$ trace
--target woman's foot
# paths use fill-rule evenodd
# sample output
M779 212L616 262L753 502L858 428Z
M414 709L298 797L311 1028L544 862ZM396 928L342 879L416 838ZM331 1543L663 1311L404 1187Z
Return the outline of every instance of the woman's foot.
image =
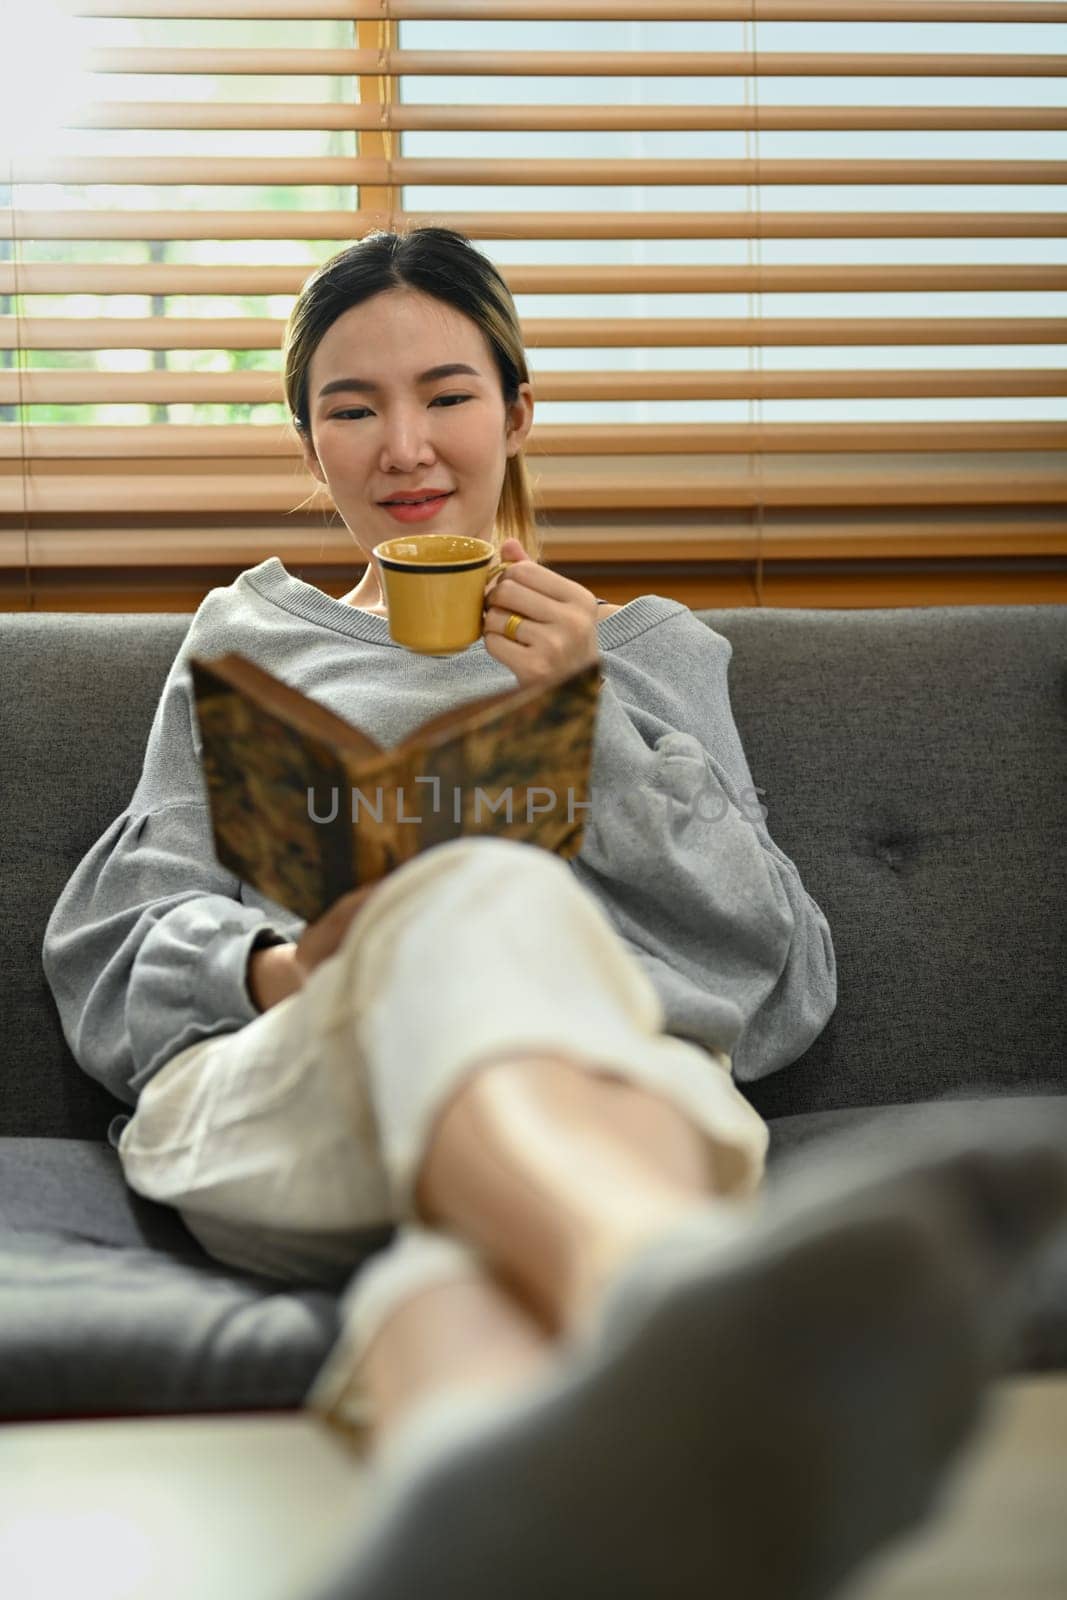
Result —
M517 1392L537 1377L555 1352L551 1333L496 1279L479 1254L454 1235L408 1223L398 1230L390 1244L358 1268L340 1301L340 1335L304 1399L307 1408L351 1437L362 1453L375 1450L419 1408L440 1395L458 1391Z
M801 1600L829 1594L860 1561L929 1511L938 1482L977 1418L983 1386L996 1370L995 1331L1005 1289L1049 1231L1067 1217L1067 1137L1026 1119L964 1145L957 1138L873 1178L844 1163L816 1180L797 1175L739 1238L701 1240L696 1224L633 1260L607 1292L596 1333L516 1399L429 1403L386 1443L370 1477L366 1517L352 1561L317 1600L474 1600L611 1597L742 1595L748 1600Z

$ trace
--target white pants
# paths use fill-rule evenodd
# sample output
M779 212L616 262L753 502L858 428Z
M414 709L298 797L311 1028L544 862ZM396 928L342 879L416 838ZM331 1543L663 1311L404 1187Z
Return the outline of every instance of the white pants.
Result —
M475 1065L511 1054L554 1053L583 1060L591 1070L624 1076L673 1101L706 1133L737 1197L759 1187L768 1143L768 1127L732 1083L729 1058L662 1033L663 1014L654 989L601 910L563 861L536 847L480 837L437 846L395 872L358 912L337 952L317 967L303 988L238 1030L200 1042L175 1057L148 1082L117 1146L126 1181L136 1192L176 1208L208 1253L227 1264L293 1281L321 1282L342 1273L352 1281L345 1302L366 1330L419 1281L468 1272L479 1256L459 1239L419 1224L412 1198L434 1120ZM382 1231L398 1225L392 1244L382 1253ZM354 1272L375 1249L382 1259Z

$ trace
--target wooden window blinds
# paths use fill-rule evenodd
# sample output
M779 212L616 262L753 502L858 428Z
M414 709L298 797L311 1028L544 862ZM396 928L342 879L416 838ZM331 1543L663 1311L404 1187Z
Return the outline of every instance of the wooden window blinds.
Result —
M522 316L538 410L527 450L548 560L614 599L658 591L694 604L881 605L1067 600L1067 365L1066 361L1067 4L849 0L57 0L36 0L4 23L16 40L23 108L0 123L0 591L5 607L181 610L271 553L308 580L341 594L360 570L349 535L303 471L281 401L280 342L291 301L314 265L362 234L407 218L459 227L502 268Z

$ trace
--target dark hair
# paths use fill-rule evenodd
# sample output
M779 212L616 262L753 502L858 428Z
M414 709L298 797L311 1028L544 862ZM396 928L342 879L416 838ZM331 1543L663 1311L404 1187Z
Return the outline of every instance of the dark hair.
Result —
M479 326L493 354L506 406L517 401L520 384L530 382L518 313L506 283L494 265L461 233L439 226L414 226L401 234L375 231L341 251L316 270L302 288L288 321L284 349L285 396L296 428L302 434L309 433L308 374L313 354L330 326L342 313L384 291L408 286L453 307ZM498 547L507 537L518 537L534 560L540 557L540 541L525 458L521 449L507 461L493 538Z

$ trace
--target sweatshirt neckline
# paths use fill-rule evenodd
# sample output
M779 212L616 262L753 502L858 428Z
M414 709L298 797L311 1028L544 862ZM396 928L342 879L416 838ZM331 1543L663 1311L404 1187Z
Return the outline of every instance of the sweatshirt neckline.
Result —
M278 556L272 556L240 575L237 583L245 583L261 596L291 613L350 637L397 650L406 649L391 639L386 618L348 604L290 573ZM643 595L625 604L622 609L598 623L598 638L602 648L609 649L625 644L656 624L687 609L679 602L657 595ZM479 639L459 656L472 651L486 655L484 641ZM423 658L427 661L453 661L456 656Z

